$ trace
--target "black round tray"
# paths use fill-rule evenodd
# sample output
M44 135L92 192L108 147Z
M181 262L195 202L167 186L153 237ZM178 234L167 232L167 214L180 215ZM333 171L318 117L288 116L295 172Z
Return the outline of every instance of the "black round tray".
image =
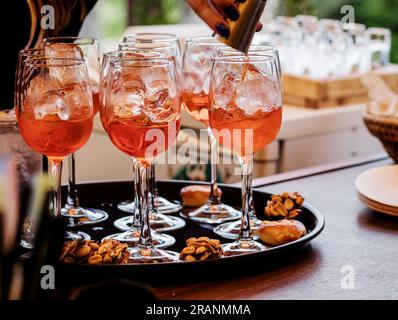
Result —
M274 260L287 254L291 255L293 250L298 251L308 245L311 240L320 234L324 227L324 219L318 210L305 202L302 214L298 219L306 226L308 233L300 239L280 246L273 247L261 252L202 261L147 264L99 265L78 264L74 265L60 265L58 270L62 271L62 279L106 279L110 277L126 277L139 280L144 276L149 277L153 280L167 278L177 279L195 276L195 274L204 274L208 272L214 273L238 270L241 263L247 263L248 269L257 261L270 258ZM79 197L83 206L104 209L109 215L109 219L99 224L78 227L75 229L87 232L95 240L100 240L107 235L119 232L113 225L113 221L127 214L117 209L117 204L121 201L132 198L132 182L107 182L79 184ZM220 239L221 243L231 242L231 240L221 238L212 232L214 226L198 224L186 219L186 226L182 229L167 233L176 238L176 244L168 249L179 252L185 247L185 240L193 236L197 237L202 236ZM171 200L180 201L180 189L188 185L201 183L190 181L157 181L159 195ZM239 208L241 204L241 188L221 184L219 185L223 192L222 201L227 204ZM253 194L255 211L260 219L265 219L263 214L264 208L271 195L263 191L253 190ZM174 215L179 216L179 212Z

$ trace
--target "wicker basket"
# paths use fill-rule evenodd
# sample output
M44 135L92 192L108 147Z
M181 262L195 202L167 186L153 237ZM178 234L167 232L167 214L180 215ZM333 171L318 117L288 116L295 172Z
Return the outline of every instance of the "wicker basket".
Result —
M393 158L396 163L398 163L398 118L389 116L382 116L366 113L364 116L364 121L367 127L371 134L378 138L382 143L385 149L389 155Z

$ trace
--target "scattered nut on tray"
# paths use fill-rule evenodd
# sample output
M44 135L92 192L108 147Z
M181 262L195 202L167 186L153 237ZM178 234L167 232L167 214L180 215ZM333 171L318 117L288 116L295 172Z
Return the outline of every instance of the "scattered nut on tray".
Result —
M127 244L123 244L116 240L108 239L100 243L90 240L76 240L65 242L63 248L60 261L64 263L77 263L100 264L120 264L127 263L129 259L129 253L127 250Z
M270 219L274 220L275 219L285 218L290 219L296 218L298 216L302 213L302 206L304 202L305 198L297 192L292 193L284 192L285 193L273 195L269 201L267 201L267 205L264 210L265 215Z
M219 258L223 255L223 251L219 240L215 239L211 239L207 237L201 237L197 238L193 237L186 240L186 246L180 254L180 260L187 261L192 261L205 260Z
M184 206L189 207L199 207L206 204L208 200L210 193L210 186L204 185L190 185L181 189L180 194ZM220 188L217 188L217 192L218 198L221 198L222 192Z

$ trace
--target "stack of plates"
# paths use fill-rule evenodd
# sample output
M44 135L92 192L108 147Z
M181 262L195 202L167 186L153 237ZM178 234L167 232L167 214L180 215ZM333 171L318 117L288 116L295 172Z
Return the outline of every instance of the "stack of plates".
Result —
M398 165L391 165L371 169L364 172L359 175L356 180L355 183L359 199L371 209L389 215L398 216Z

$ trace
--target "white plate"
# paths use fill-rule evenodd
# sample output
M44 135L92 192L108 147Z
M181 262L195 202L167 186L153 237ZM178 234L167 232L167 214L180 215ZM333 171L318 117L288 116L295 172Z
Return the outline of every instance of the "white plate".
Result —
M368 205L368 201L364 201L363 197L364 197L383 206L392 207L390 211L398 211L398 165L390 165L381 167L373 168L362 173L356 178L355 185L359 194L363 196L361 201Z
M375 211L386 214L394 216L398 216L398 209L397 207L387 206L374 201L367 198L360 193L358 191L358 198L369 208Z

